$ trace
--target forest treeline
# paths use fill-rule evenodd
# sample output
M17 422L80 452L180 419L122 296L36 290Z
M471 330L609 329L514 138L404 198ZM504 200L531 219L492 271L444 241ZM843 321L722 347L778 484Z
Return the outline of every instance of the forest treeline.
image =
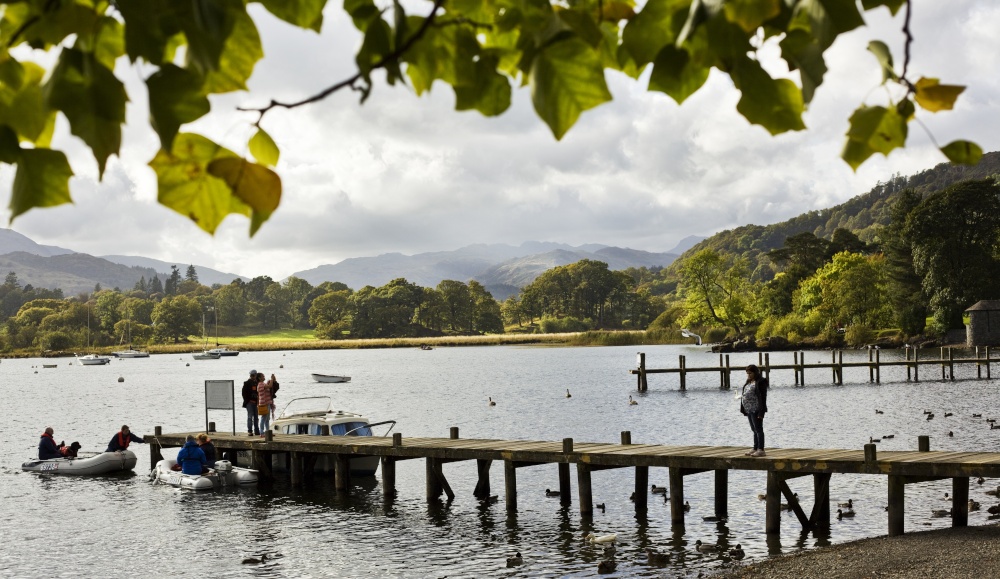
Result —
M356 290L336 281L314 285L294 276L280 283L266 276L209 287L200 283L193 265L183 274L176 265L165 279L143 277L131 288L102 289L67 297L59 290L20 285L16 272L9 272L0 288L0 350L28 349L63 351L96 345L176 343L213 335L216 325L232 336L286 329L310 329L323 339L421 337L531 331L644 330L654 339L676 338L682 326L702 333L708 341L746 337L822 345L870 343L879 331L888 329L902 336L937 334L962 326L963 311L981 299L1000 299L1000 288L991 282L1000 270L1000 153L988 153L977 167L965 168L943 165L910 177L895 176L864 194L829 210L810 212L779 224L743 227L719 233L694 247L667 268L633 268L612 272L604 262L588 260L549 269L514 295L499 302L477 281L444 280L431 289L399 278L379 287L367 286Z

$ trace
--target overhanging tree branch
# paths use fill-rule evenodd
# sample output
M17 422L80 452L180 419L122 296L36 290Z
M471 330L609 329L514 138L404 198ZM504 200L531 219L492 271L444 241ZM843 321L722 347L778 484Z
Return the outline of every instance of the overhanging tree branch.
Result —
M316 94L296 102L286 103L273 100L267 105L263 107L237 107L237 110L245 112L259 112L259 117L255 124L259 125L265 114L272 109L277 108L293 109L308 104L317 102L346 87L350 87L355 90L367 93L369 89L356 87L356 83L367 76L360 71L353 76L332 85ZM372 65L369 72L383 68L398 61L427 31L434 23L439 8L444 4L445 0L435 0L431 11L414 34L407 39L404 43Z

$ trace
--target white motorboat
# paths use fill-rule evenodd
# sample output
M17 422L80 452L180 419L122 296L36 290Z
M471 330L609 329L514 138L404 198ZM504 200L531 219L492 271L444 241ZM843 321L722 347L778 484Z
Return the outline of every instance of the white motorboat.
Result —
M147 358L150 356L148 352L136 350L131 348L126 350L113 352L114 355L119 358Z
M96 475L133 470L137 462L137 457L131 450L98 453L81 453L77 458L61 458L42 460L34 460L23 463L21 468L25 471L64 475Z
M94 365L104 365L110 363L111 359L108 357L99 356L95 354L90 354L82 356L77 356L77 359L80 364L85 366Z
M220 359L221 355L207 351L203 351L203 352L192 354L193 359L198 360L213 360Z
M334 409L331 398L327 396L296 398L289 402L273 421L273 429L276 434L323 435L324 426L328 427L329 436L373 436L372 426L391 425L384 435L388 435L397 421L392 420L371 423L367 417L354 413ZM349 459L351 476L374 476L379 464L379 457L372 456ZM334 463L331 456L321 455L317 458L314 468L315 472L329 473L334 471ZM272 460L272 468L276 471L285 471L287 467L284 454L276 454Z
M231 350L226 347L219 347L208 350L208 353L213 353L223 357L237 356L241 353L235 350Z
M218 488L236 486L247 486L257 484L258 480L258 471L251 469L232 466L230 462L226 460L217 461L215 468L211 469L204 475L192 475L173 470L176 461L172 459L165 459L158 462L149 475L151 481L190 490L210 490Z
M317 373L312 373L312 377L316 382L327 383L343 383L348 382L352 379L350 376L334 375L321 374Z

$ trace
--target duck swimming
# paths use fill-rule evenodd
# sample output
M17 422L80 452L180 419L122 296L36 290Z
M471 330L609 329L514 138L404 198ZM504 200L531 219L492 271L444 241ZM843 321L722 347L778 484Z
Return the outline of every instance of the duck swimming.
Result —
M730 557L736 560L741 560L745 557L745 553L742 548L740 544L737 544L735 548L729 551Z
M589 533L584 537L587 542L596 544L611 543L616 541L617 534L613 533L606 535L601 536L597 536L592 533Z
M261 555L259 559L251 557L243 559L242 564L258 564L263 563L267 561L267 553Z
M506 565L508 568L523 565L523 556L518 552L512 557L508 557L506 560Z
M570 398L573 396L570 393L569 389L567 387L566 392L566 398Z
M853 501L852 499L848 499L848 501L844 503L838 503L837 507L852 508L853 508Z
M635 405L639 404L634 400L630 394L628 404L631 405Z
M656 494L664 494L668 491L666 487L658 487L658 486L654 484L652 485L651 486L651 493Z
M493 398L489 397L488 398L488 405L491 406L496 406L496 402L491 399Z
M845 518L855 517L855 512L850 509L846 510L838 509L837 516L838 520Z
M617 563L613 560L604 560L599 562L598 567L598 573L601 574L611 573L615 571Z
M698 539L695 544L695 549L700 552L705 553L710 553L714 552L719 548L715 545L704 544Z
M949 510L938 509L936 510L932 510L932 517L939 518L947 517L952 515L950 508Z
M548 497L559 497L560 495L560 491L553 491L549 489L545 489L545 495Z
M666 565L669 561L669 555L655 551L654 549L648 548L646 550L648 563L652 565Z

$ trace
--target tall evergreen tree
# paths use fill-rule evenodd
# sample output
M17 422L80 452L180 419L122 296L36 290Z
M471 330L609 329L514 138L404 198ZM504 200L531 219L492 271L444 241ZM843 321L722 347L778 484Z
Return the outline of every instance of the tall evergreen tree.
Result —
M189 265L186 270L185 279L189 281L198 282L198 277L196 269L194 265Z
M920 334L924 330L927 314L927 300L922 287L922 278L916 273L914 266L912 248L907 231L907 218L920 203L922 197L911 188L900 193L891 210L889 223L881 232L882 247L886 260L889 297L896 323L905 334L912 335Z
M158 276L159 275L155 275L150 282L148 288L150 294L158 293L160 294L164 293L164 288L162 283Z

